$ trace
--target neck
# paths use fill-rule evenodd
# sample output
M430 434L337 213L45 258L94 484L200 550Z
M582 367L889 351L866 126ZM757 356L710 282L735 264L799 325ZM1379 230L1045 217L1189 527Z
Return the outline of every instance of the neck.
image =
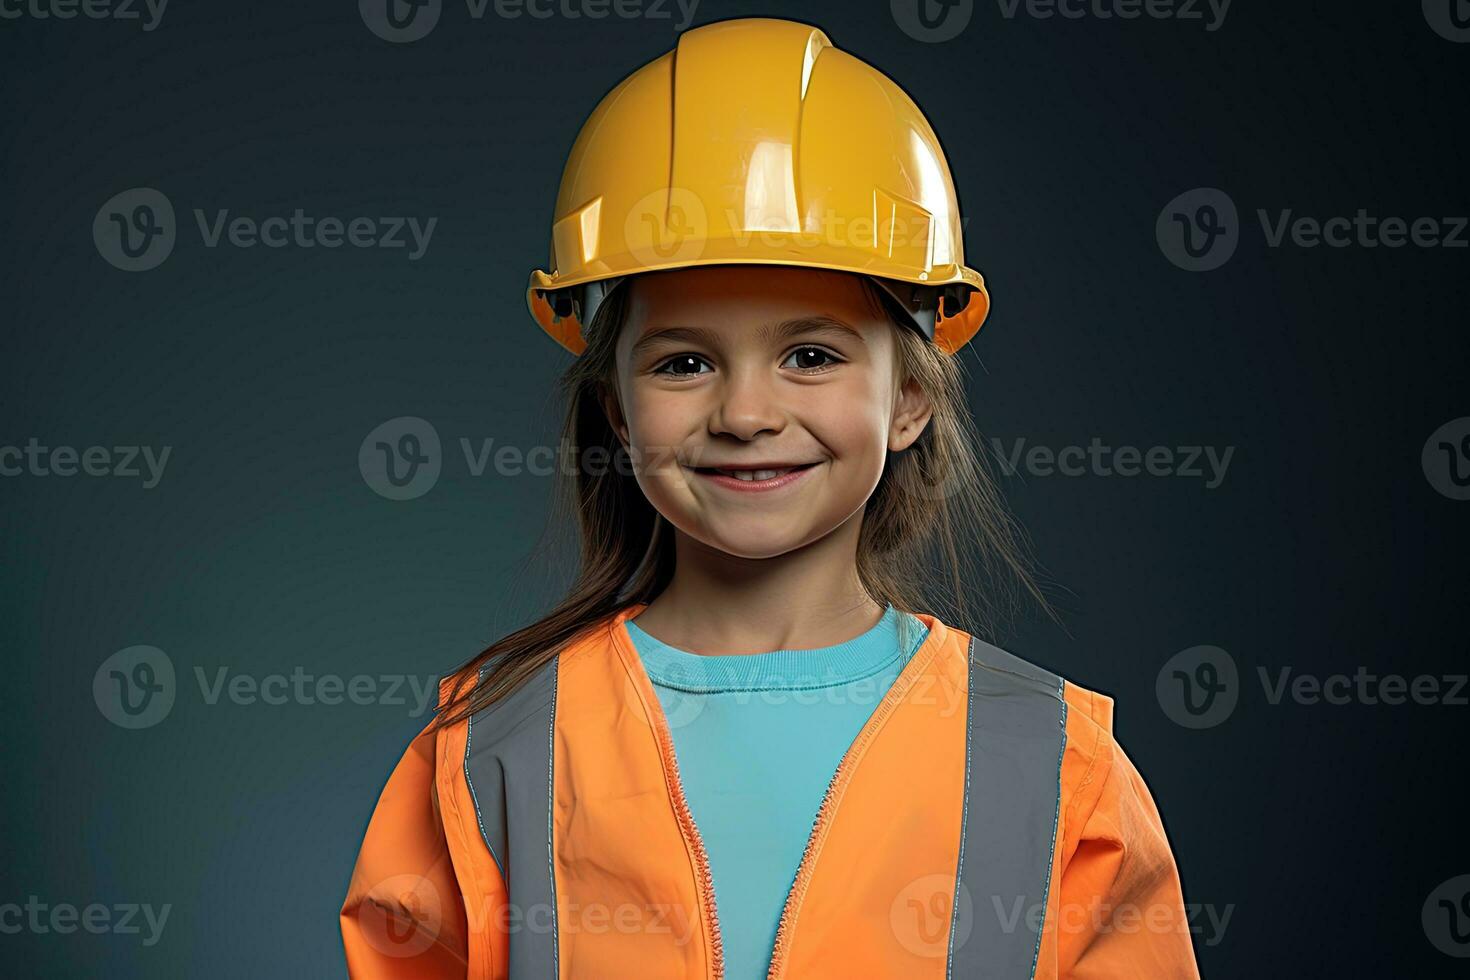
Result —
M862 516L860 512L821 539L778 556L748 559L716 549L675 529L676 570L670 583L637 618L640 626L669 645L713 655L763 650L796 650L830 646L850 640L876 625L885 609L863 590L856 569L857 540Z

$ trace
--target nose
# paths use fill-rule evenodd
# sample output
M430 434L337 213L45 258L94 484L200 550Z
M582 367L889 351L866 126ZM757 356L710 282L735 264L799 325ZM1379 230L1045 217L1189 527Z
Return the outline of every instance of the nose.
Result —
M779 433L786 425L786 415L772 379L756 367L730 369L720 386L715 407L710 417L709 430L712 435L727 434L746 441L763 432Z

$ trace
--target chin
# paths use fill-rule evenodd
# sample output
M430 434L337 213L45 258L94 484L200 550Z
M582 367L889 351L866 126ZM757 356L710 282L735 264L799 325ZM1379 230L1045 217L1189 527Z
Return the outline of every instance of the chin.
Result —
M773 558L801 547L823 536L810 528L792 529L773 528L768 526L759 528L719 529L703 528L694 536L708 546L734 556L749 559Z

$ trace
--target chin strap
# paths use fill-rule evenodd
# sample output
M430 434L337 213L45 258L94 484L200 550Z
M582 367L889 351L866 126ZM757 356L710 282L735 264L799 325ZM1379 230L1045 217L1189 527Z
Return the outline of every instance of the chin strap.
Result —
M963 283L936 286L912 283L869 275L870 280L881 289L883 293L894 301L901 320L910 324L932 342L934 338L940 298L944 298L946 317L954 316L968 305L971 289Z

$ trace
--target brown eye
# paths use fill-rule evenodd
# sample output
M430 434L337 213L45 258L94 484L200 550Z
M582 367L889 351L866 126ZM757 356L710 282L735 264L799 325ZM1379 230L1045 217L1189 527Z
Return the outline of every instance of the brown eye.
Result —
M682 354L662 363L653 373L677 376L691 376L701 373L698 369L698 365L709 363L701 358L691 354Z
M810 370L825 367L830 363L840 363L839 359L824 349L812 346L805 346L794 350L783 365L789 364L794 358L797 362L789 365L800 370Z

